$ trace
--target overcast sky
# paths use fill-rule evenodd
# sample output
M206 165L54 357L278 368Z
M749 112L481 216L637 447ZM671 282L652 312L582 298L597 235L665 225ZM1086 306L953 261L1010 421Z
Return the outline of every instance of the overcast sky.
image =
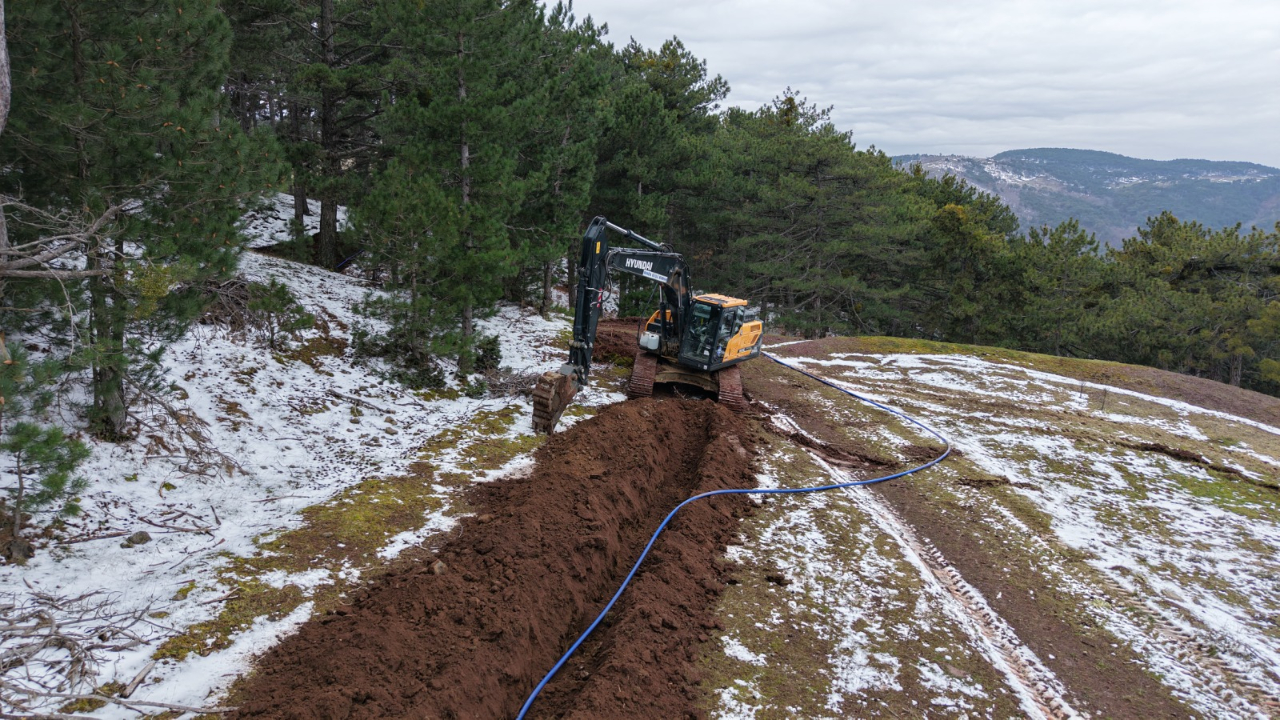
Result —
M754 109L791 86L820 106L832 105L835 125L853 132L859 147L874 145L890 154L941 153L987 156L1009 149L1056 147L1096 149L1156 160L1182 157L1252 161L1280 168L1280 0L827 0L575 0L575 15L607 23L615 46L633 37L650 48L675 35L731 84L730 104Z

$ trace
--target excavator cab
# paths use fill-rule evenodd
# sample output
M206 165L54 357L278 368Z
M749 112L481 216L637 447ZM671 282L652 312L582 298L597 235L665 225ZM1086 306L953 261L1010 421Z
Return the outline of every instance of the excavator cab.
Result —
M706 371L714 371L731 364L759 356L763 324L748 311L745 300L714 294L696 296L691 307L678 359L680 363Z

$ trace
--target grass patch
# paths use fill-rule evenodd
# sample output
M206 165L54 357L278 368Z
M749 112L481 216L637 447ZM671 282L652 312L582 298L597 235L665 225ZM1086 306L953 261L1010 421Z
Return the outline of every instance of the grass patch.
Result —
M317 613L334 608L349 585L340 572L349 568L362 568L361 583L368 580L371 572L376 575L383 563L376 553L393 535L421 527L425 513L441 510L445 503L431 487L431 476L415 472L405 476L371 477L349 488L328 501L302 510L303 526L270 538L263 536L256 541L258 551L251 557L224 556L225 564L216 572L216 586L237 589L216 618L194 625L162 644L152 657L181 660L191 653L203 655L229 647L237 634L249 629L260 618L280 620L308 600L315 603ZM290 575L317 569L328 570L329 578L307 592L294 583L276 587L260 580L276 570ZM178 591L183 600L197 585L193 581ZM415 464L416 470L427 470L426 466Z
M459 459L457 464L467 470L486 471L498 469L519 455L532 452L546 439L542 436L534 435L506 436L524 408L520 405L513 404L497 410L481 410L468 420L445 430L428 439L422 448L420 455L423 459L438 458L446 453L456 453Z
M281 365L288 361L303 362L318 371L322 371L321 359L325 357L341 357L345 352L348 346L348 341L342 338L328 335L320 335L309 339L288 350L272 355Z
M153 657L181 660L193 653L203 655L229 647L238 634L252 627L259 619L280 620L306 602L313 602L317 614L337 606L350 585L344 570L358 567L362 584L381 573L387 564L376 554L392 536L421 527L426 513L443 511L446 503L437 486L463 487L536 448L545 438L531 435L508 436L522 409L519 404L478 412L470 419L429 438L406 475L370 477L323 502L301 510L302 524L298 528L255 540L258 550L252 557L224 556L224 563L209 587L236 588L235 594L224 602L218 617L192 626L159 646ZM276 572L292 575L317 569L327 571L328 578L307 590L289 582L278 588L262 579ZM183 599L198 586L192 581L179 590L176 599ZM459 467L461 471L440 470L447 463ZM464 511L456 501L452 512Z

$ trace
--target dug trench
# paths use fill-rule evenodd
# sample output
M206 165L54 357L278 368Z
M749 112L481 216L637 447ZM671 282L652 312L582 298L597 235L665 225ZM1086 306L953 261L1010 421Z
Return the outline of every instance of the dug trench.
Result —
M681 501L702 491L754 485L754 438L748 422L713 402L649 399L616 404L548 440L536 453L533 473L474 486L468 501L476 513L463 521L437 555L409 556L375 583L351 596L349 606L313 619L261 658L252 674L231 691L240 718L495 718L515 716L530 691L612 595L662 518ZM611 718L697 718L697 655L717 626L713 608L731 569L721 557L750 504L741 494L695 502L680 513L659 540L630 588L592 639L544 690L530 717Z

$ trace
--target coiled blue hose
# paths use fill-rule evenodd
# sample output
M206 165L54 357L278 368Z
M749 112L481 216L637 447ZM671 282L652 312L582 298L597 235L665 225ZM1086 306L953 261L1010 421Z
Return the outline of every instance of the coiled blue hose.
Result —
M924 470L944 460L951 453L951 445L948 439L938 432L905 413L864 397L815 374L788 364L768 353L761 353L765 357L788 369L795 371L877 408L900 417L919 427L943 442L946 448L940 456L922 465L884 477L804 488L740 489L726 489L711 491L690 497L675 507L665 518L655 531L618 589L601 612L537 685L526 700L517 716L517 720L523 720L537 697L544 688L596 628L622 595L660 535L675 515L685 506L697 500L720 495L743 494L794 494L825 491L889 481Z

